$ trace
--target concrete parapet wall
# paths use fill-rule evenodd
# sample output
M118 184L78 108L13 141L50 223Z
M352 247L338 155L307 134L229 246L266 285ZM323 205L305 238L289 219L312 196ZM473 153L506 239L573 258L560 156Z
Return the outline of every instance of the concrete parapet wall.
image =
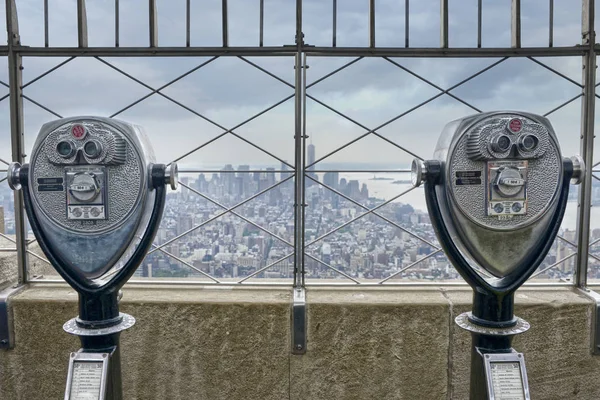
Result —
M138 323L121 335L124 399L468 399L470 335L453 324L455 316L470 309L471 290L448 288L374 288L346 289L316 288L307 290L308 334L307 354L300 356L290 354L290 317L291 289L261 288L218 288L149 286L125 287L121 310L136 317ZM515 338L514 347L525 354L533 399L600 399L600 358L589 355L592 302L570 288L522 289L516 294L516 314L531 322L532 330ZM62 399L69 352L79 349L78 339L62 332L63 323L77 314L77 295L65 285L35 284L12 298L16 344L14 349L0 352L0 399Z

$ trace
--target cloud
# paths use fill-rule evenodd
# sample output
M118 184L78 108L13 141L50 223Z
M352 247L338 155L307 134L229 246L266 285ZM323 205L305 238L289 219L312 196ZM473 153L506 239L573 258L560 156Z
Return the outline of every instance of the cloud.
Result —
M383 59L365 58L308 90L310 94L369 128L374 128L438 94L439 90ZM293 89L237 58L221 57L165 89L165 94L229 129L293 93ZM24 89L26 95L64 116L83 114L110 115L152 91L92 58L79 58ZM544 113L579 93L580 89L528 59L510 59L451 92L480 109L517 108ZM144 125L160 157L170 161L221 134L223 130L164 98L154 94L117 117ZM422 157L429 156L441 130L448 121L473 113L472 109L444 95L384 127L379 133ZM234 131L284 160L293 161L294 112L293 99ZM306 129L317 148L317 158L326 155L367 131L312 101L307 99ZM164 57L130 58L112 57L105 60L156 89L209 59L205 57L173 58ZM445 90L499 59L493 58L453 59L393 58L394 62L406 67ZM217 165L221 163L279 165L279 161L228 134L181 162ZM191 45L196 46L222 46L221 0L191 2ZM293 45L295 40L295 2L280 0L265 0L264 42L266 46ZM259 3L242 0L229 0L229 45L234 46L257 46L259 39ZM359 2L338 2L337 31L338 46L368 46L368 2ZM439 47L439 0L411 2L410 17L411 46ZM413 157L379 139L372 139L368 139L343 149L326 161L404 163ZM386 0L376 2L376 40L378 46L404 46L404 2ZM148 46L148 1L120 2L120 46ZM303 27L306 43L322 46L332 45L332 2L305 0L303 4ZM159 46L185 46L185 2L157 0ZM482 41L488 47L510 45L510 4L506 2L484 2ZM450 46L475 46L477 29L476 0L450 3ZM76 46L76 0L58 0L50 3L50 45ZM114 1L87 1L90 46L114 46ZM547 45L547 1L523 2L523 45ZM23 45L44 46L43 7L39 1L23 0L18 3ZM580 41L579 8L558 1L555 5L555 45L572 45ZM579 100L550 116L563 143L563 151L570 153L578 148L580 104ZM254 57L248 59L293 85L295 69L293 57ZM26 145L31 146L40 126L55 117L25 99L25 123ZM353 59L346 57L309 57L307 79L311 83ZM45 57L25 57L24 77L26 82L66 59ZM580 81L581 57L555 57L541 60L575 80ZM8 107L5 100L0 106L0 157L10 156ZM7 80L5 59L0 65L0 79Z

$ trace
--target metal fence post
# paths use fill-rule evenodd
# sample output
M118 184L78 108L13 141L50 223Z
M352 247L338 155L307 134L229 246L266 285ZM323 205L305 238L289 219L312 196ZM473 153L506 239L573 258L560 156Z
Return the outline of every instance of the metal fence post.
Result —
M295 130L294 142L295 150L295 166L294 215L295 220L294 235L294 281L291 328L292 332L292 354L304 354L306 350L306 309L304 279L304 240L305 198L304 194L305 184L305 150L306 138L303 127L303 103L305 96L303 89L304 75L303 54L302 9L302 0L296 0L296 45L297 51L295 57Z
M23 107L22 90L22 57L15 49L16 46L20 46L20 39L16 4L16 0L6 0L6 7L7 26L8 40L8 64L10 104L11 140L12 154L12 160L15 162L23 163L25 158L24 147ZM27 234L24 211L22 193L21 191L14 191L14 203L15 225L16 242L18 267L18 283L22 284L27 282L27 243L26 245Z
M593 153L594 139L595 93L596 67L594 17L594 0L582 0L582 44L587 50L583 57L583 67L582 78L583 82L582 115L580 143L581 154L586 164L586 175L581 185L579 193L577 227L577 247L578 253L575 280L577 286L584 289L587 284L587 274L589 247L591 205Z

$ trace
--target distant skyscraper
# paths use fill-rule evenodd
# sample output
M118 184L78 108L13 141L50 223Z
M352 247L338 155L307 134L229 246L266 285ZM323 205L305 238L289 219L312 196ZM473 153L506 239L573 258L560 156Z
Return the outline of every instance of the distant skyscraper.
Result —
M235 174L232 172L223 172L225 173L221 173L221 181L223 182L224 190L228 193L232 193L233 190ZM235 171L232 165L231 164L227 164L222 170L223 171Z
M5 227L4 210L3 206L0 206L0 233L4 234L5 232L6 234Z
M315 147L312 143L308 145L307 154L307 165L313 164L315 161ZM312 166L307 169L311 170L314 170L314 166Z
M275 168L269 167L267 168L266 169L266 176L269 186L271 186L275 184L276 179L275 172Z
M292 172L281 172L280 175L280 180L283 180L292 175ZM289 171L290 169L287 164L286 165L283 161L281 164L281 171Z
M337 189L338 188L339 180L339 172L326 172L324 175L323 179L323 183L329 187L333 189Z
M312 165L315 161L315 147L312 143L308 145L307 152L307 157L306 161L308 166L310 166L306 169L309 171L314 171L315 167ZM312 172L308 172L308 175L313 178L313 179L318 180L316 173ZM315 183L314 181L310 179L306 179L306 186L310 186Z

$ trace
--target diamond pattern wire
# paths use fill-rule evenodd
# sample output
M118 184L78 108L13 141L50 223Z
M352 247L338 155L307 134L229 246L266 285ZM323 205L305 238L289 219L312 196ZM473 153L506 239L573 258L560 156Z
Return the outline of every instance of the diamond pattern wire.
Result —
M222 129L222 133L216 136L173 160L169 164L176 162L201 149L225 135L230 134L293 169L291 164L234 132L237 129L294 97L294 94L286 97L250 117L233 127L228 129L220 124L167 95L161 91L203 67L219 57L215 56L180 75L176 78L156 89L99 57L94 58L126 77L150 90L148 94L133 102L109 116L111 118L115 117L153 95L157 94L206 121ZM222 283L214 277L164 249L169 244L177 240L228 213L232 214L288 245L294 247L291 243L233 210L266 193L293 178L291 175L229 208L181 182L179 184L225 210L181 234L159 245L153 244L149 254L159 251L205 276L216 283ZM236 282L240 284L295 254L292 252L265 266ZM41 79L76 58L71 57L33 79L23 86L24 88ZM53 110L24 95L22 97L34 104L59 118L63 117ZM270 75L265 69L242 57L238 57L248 64ZM42 260L49 263L46 259L28 250L29 253ZM294 90L294 85L277 78L289 86ZM27 243L29 244L35 242L35 238ZM9 86L0 80L0 84Z
M378 126L371 129L309 94L305 92L305 96L345 119L366 130L367 132L332 151L304 167L305 178L314 179L306 173L307 169L369 135L374 135L401 150L417 158L424 159L401 145L381 135L377 131L408 114L442 96L446 95L463 104L477 112L482 112L477 107L450 92L508 59L505 57L480 70L452 86L444 89L387 56L382 58L416 78L438 90L438 94L420 103ZM176 162L201 149L225 135L230 134L294 169L292 165L236 133L235 130L266 113L284 102L293 98L294 94L288 96L233 127L228 129L193 109L163 93L161 91L218 58L215 56L158 88L154 88L101 58L94 57L100 62L148 89L150 93L114 113L112 118L133 107L152 95L157 94L206 121L222 129L222 133L171 161ZM309 246L349 224L369 214L373 214L429 245L436 250L377 283L381 284L422 261L443 251L438 247L377 213L377 209L402 196L405 192L372 209L368 208L333 189L317 181L316 182L367 211L307 244ZM186 234L227 213L238 216L274 237L291 246L292 244L262 227L236 213L234 209L286 181L282 181L229 208L188 187L190 190L225 210L221 213L173 239L153 248L150 252L160 251L196 270L192 265L167 252L163 247ZM305 89L312 87L361 60L361 56L351 61L309 84ZM534 58L527 57L534 63L577 86L583 88L581 84ZM76 58L70 57L23 85L22 89L38 81ZM293 89L294 85L241 56L241 60ZM23 94L23 98L57 117L62 118L60 114L29 97ZM259 270L237 282L240 283L293 255L293 252ZM543 115L548 116L583 96L582 92ZM359 284L359 282L341 271L308 254L305 255L326 266L341 275ZM552 268L578 253L575 252L537 272L532 276L536 276ZM576 244L558 235L558 238L576 249ZM30 254L47 262L44 258L27 250ZM215 282L220 282L215 278L203 272L201 272ZM600 261L600 257L590 253L590 256ZM0 81L3 86L9 87L7 83ZM0 100L6 99L9 95L4 95ZM35 239L31 239L28 244L34 243ZM3 164L7 164L6 160L0 160ZM592 175L598 180L598 175Z
M306 166L305 169L312 167L327 158L347 147L372 134L384 140L390 144L420 159L422 158L398 144L380 135L377 131L384 127L443 95L447 95L477 112L483 111L450 92L455 89L496 66L509 58L505 57L487 67L480 70L447 89L444 89L388 57L382 57L386 60L416 78L426 83L440 91L438 94L424 101L373 129L367 127L341 112L308 94L304 94L307 97L340 116L366 130L367 132L332 151ZM306 244L305 248L334 233L351 223L369 214L373 214L414 237L428 244L436 250L387 277L377 282L377 284L382 284L412 267L442 251L442 249L416 234L409 231L379 214L375 210L395 200L408 192L406 191L370 210L366 207L332 188L316 180L304 171L305 177L325 187L333 192L367 211L334 229ZM534 63L541 66L561 78L583 89L583 85L532 57L527 57ZM576 251L556 262L537 271L532 275L531 279L557 266L576 255ZM305 87L307 89L353 64L362 58L357 58ZM550 115L583 96L582 92L544 114L546 116ZM307 256L325 266L360 284L359 282L328 264L307 253ZM557 234L557 239L567 243L576 249L578 245ZM480 274L491 276L484 271L479 270ZM599 260L599 258L591 254L589 255Z

